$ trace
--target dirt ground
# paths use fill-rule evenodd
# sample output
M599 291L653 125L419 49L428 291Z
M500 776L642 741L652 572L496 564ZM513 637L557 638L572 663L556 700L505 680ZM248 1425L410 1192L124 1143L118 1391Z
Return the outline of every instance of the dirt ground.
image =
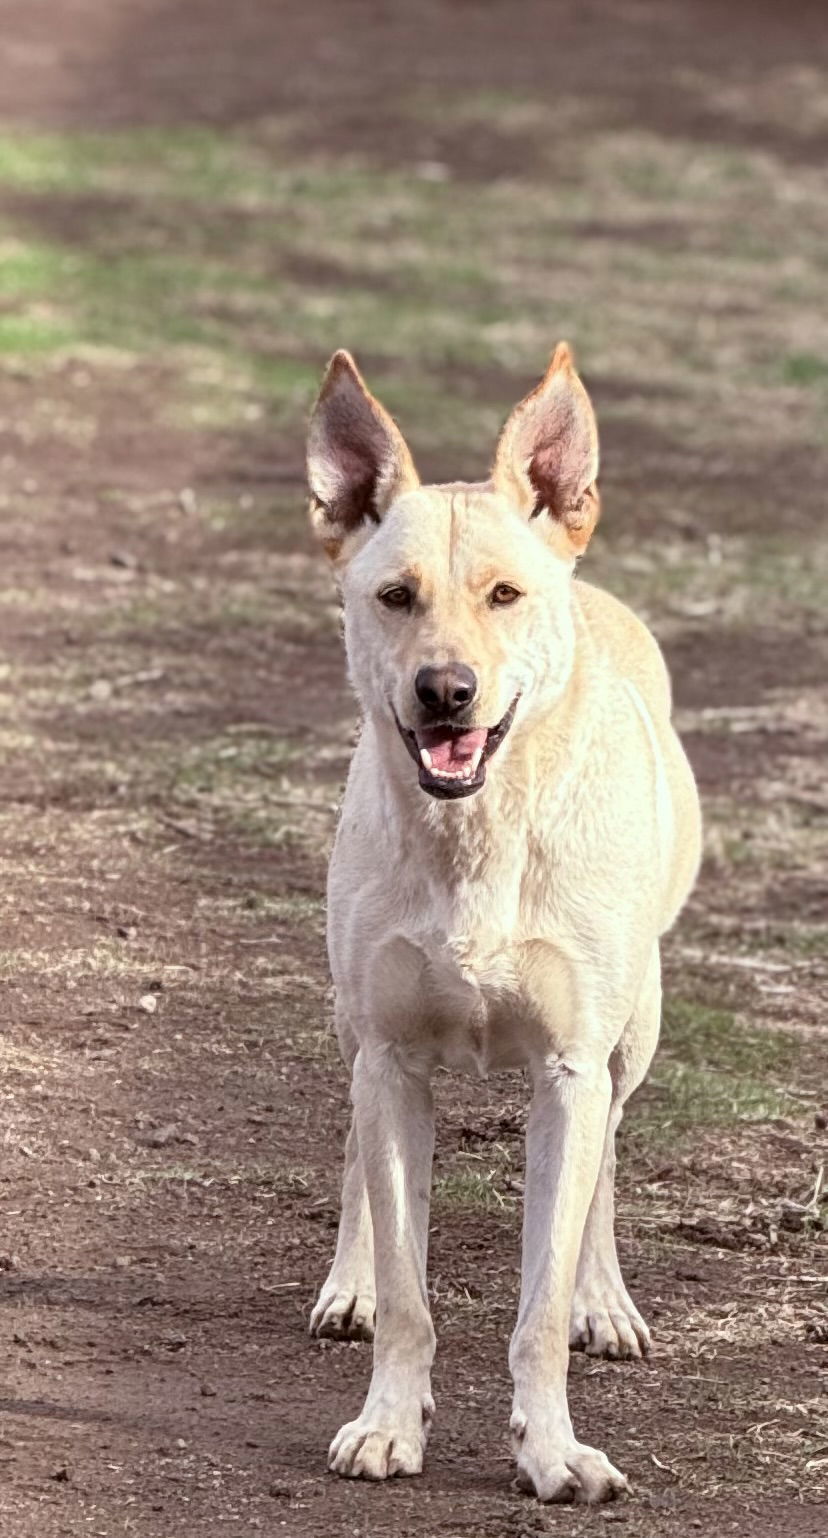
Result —
M0 467L0 693L0 854L4 940L0 961L0 1345L0 1530L5 1538L189 1538L226 1533L499 1538L620 1530L650 1538L712 1533L813 1538L828 1532L828 1322L825 1201L828 840L824 510L827 335L815 306L828 226L817 188L828 144L828 41L821 4L432 0L423 4L6 0L0 63ZM506 1348L517 1296L524 1085L519 1076L441 1079L430 1276L438 1345L435 1430L423 1479L373 1488L325 1474L328 1440L358 1410L370 1367L367 1348L308 1339L307 1316L333 1249L348 1088L330 1038L323 900L325 858L354 731L331 588L303 529L302 415L324 352L345 341L383 378L432 475L464 473L486 460L494 424L539 368L566 306L578 317L606 450L605 525L588 572L634 602L662 638L674 675L678 716L706 801L708 836L701 884L666 949L666 1043L622 1136L619 1235L629 1283L656 1336L653 1358L635 1366L573 1358L570 1379L575 1427L630 1475L632 1496L607 1510L543 1509L511 1485ZM540 288L535 201L567 198L567 228ZM341 183L372 203L373 241L360 248ZM583 161L600 129L622 159ZM655 319L648 335L624 307L632 290ZM630 214L613 201L615 173L629 177ZM271 167L291 180L284 209L270 190ZM256 308L279 282L281 311ZM301 249L278 244L303 219ZM619 337L599 331L603 298Z

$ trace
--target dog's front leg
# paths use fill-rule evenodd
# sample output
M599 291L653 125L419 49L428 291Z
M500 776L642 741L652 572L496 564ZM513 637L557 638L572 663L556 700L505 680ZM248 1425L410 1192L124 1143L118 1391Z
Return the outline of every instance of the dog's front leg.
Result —
M515 1390L511 1429L520 1483L546 1501L599 1501L611 1498L626 1487L626 1481L601 1452L576 1441L569 1414L566 1389L570 1308L582 1231L599 1172L611 1097L611 1078L606 1065L578 1069L558 1059L544 1062L535 1073L535 1089L528 1123L521 1296L518 1320L509 1352Z
M397 1474L419 1474L434 1407L429 1388L435 1340L427 1301L426 1266L431 1170L434 1135L433 1103L428 1078L391 1046L362 1047L354 1064L352 1095L373 1225L377 1298L373 1374L360 1418L342 1427L330 1447L329 1467L342 1475L380 1479Z

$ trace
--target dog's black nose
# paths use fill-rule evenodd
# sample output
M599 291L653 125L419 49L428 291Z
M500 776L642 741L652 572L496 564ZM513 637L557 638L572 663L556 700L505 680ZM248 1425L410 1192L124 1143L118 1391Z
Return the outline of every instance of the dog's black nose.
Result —
M473 701L477 691L477 679L472 669L463 663L452 663L440 666L429 665L419 668L415 678L415 692L422 705L435 715L450 716L459 712Z

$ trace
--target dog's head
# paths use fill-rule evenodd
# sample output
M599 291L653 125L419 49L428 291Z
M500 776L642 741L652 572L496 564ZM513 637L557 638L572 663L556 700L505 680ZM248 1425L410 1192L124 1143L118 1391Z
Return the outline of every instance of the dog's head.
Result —
M470 795L484 786L487 762L504 741L513 722L547 708L562 694L571 670L574 642L569 583L575 560L585 548L598 517L596 428L593 411L566 344L560 344L540 385L516 407L502 432L489 482L422 487L408 449L394 421L368 392L350 355L338 351L329 365L309 426L308 463L313 528L335 566L342 591L350 676L367 714L395 722L403 742L417 764L421 788L443 800Z

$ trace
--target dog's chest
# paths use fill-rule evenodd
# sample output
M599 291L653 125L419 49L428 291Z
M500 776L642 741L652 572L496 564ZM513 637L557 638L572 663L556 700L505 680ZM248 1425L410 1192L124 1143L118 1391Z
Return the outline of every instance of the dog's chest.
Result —
M554 988L556 933L563 914L551 897L549 884L543 913L534 901L518 860L509 872L492 885L475 884L441 902L433 893L430 906L422 912L423 924L415 940L420 956L415 995L408 1002L428 1035L436 1061L447 1067L479 1073L527 1064L542 1035L547 1035L554 1010L553 999L546 990L543 1024L537 1008L537 976L541 967Z
M494 1069L521 1066L529 1060L533 1010L525 976L522 945L504 936L466 938L465 936L424 937L418 1012L427 1032L436 1061L443 1066L484 1075Z

